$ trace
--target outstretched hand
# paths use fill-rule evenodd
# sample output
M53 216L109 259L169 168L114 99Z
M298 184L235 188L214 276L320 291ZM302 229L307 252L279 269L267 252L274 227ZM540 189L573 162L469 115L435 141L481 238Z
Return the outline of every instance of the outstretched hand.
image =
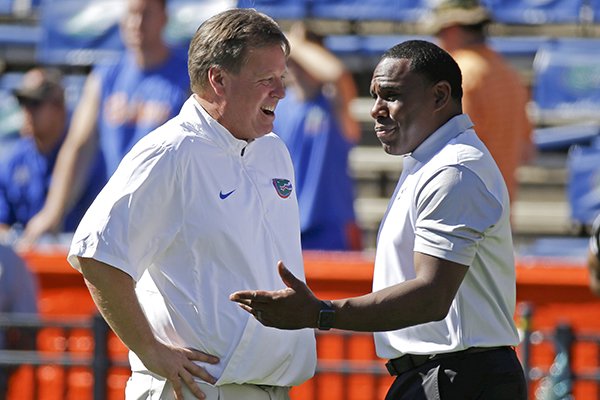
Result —
M320 308L320 302L307 285L291 273L285 266L281 260L277 264L279 275L287 288L275 291L254 290L238 291L230 295L230 300L238 303L241 308L250 313L263 325L283 329L290 329L313 328L317 326L317 321Z

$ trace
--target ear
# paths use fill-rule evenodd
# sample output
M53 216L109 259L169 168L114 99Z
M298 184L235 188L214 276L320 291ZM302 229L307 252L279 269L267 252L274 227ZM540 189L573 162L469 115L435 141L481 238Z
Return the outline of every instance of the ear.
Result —
M436 111L444 108L448 103L451 99L451 87L448 81L440 81L434 85L432 89L434 98L434 103Z
M225 91L226 76L226 72L222 68L218 66L211 66L208 71L208 82L209 84L217 95L224 95Z

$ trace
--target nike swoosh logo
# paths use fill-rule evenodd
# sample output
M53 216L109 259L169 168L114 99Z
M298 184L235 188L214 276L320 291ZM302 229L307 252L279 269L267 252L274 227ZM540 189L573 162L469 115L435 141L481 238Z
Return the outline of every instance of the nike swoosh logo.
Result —
M227 193L223 193L221 190L219 194L220 199L225 199L230 196L234 191L235 193L235 189Z

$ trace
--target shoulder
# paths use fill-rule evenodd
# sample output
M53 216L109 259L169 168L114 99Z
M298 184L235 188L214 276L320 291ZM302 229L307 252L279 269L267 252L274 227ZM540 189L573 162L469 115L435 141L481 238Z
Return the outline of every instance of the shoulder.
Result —
M287 153L287 147L284 141L275 133L271 132L257 140L257 143L260 143L260 147L264 149L271 149L277 151L282 151Z

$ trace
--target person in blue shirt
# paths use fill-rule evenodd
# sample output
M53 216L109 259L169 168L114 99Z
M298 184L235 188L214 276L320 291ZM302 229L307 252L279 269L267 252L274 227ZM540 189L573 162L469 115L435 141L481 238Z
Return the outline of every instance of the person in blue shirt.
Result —
M21 86L13 91L22 109L23 115L23 125L21 129L21 135L2 164L0 171L0 232L6 233L12 228L19 229L25 226L35 214L41 210L52 182L52 173L59 150L63 142L67 128L67 113L60 71L49 69L35 68L24 74ZM102 187L97 183L103 175L101 160L96 157L91 171L83 174L81 194L70 202L60 224L62 231L74 231L84 213ZM93 179L87 179L91 175Z
M353 123L343 99L343 91L338 89L346 70L342 63L318 42L309 39L310 34L296 24L289 36L292 45L288 65L290 73L286 97L279 102L273 131L284 140L290 152L296 176L296 184L300 215L302 248L306 250L359 250L361 246L361 236L354 213L354 191L352 178L349 174L348 158L350 150L359 139L360 131L357 122ZM338 92L328 96L328 88Z
M111 176L124 156L139 139L177 114L190 92L186 53L170 47L163 41L162 32L167 22L166 0L127 0L126 11L121 22L121 33L126 50L120 59L110 64L97 65L90 74L84 86L81 99L74 113L65 144L59 153L54 173L53 184L44 207L25 228L21 245L33 244L43 233L60 229L58 223L65 211L65 207L76 189L80 170L90 163L89 154L94 154L94 149L98 147L105 161L107 178Z

